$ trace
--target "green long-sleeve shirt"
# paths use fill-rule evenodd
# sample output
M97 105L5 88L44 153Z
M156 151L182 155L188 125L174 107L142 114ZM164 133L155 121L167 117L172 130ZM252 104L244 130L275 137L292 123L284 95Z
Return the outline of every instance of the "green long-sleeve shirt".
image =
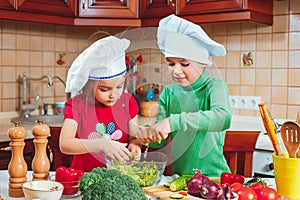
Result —
M205 69L199 79L190 86L186 87L180 87L176 82L166 86L162 92L158 100L160 110L157 116L157 122L170 116L172 147L172 172L178 174L193 174L195 168L200 169L202 173L212 177L219 177L223 171L229 171L223 152L223 148L226 129L230 128L231 118L231 109L228 96L228 89L226 84L223 80L209 77L209 72ZM167 144L165 139L160 144L152 143L150 147L159 148Z

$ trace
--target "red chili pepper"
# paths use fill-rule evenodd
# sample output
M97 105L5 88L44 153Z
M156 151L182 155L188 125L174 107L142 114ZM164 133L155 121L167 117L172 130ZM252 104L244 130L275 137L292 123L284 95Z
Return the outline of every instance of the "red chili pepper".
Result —
M56 176L55 180L62 183L64 186L63 196L64 195L70 195L74 194L78 192L78 187L77 187L79 182L78 182L84 173L84 171L82 170L78 170L74 168L69 168L62 166L61 166L56 169Z

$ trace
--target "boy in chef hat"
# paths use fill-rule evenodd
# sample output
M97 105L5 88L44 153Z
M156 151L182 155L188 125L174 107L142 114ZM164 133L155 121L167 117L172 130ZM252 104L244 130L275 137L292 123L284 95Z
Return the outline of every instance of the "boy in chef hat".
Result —
M219 177L222 172L230 171L222 151L224 143L225 131L230 127L231 119L231 109L229 101L227 84L222 80L210 77L210 75L206 68L212 64L211 56L224 56L226 53L224 46L214 41L204 32L200 26L174 15L170 15L160 21L157 34L158 45L161 51L165 56L170 74L174 82L164 87L158 101L160 110L157 116L156 123L150 127L152 136L148 139L143 139L144 143L152 142L150 147L159 148L168 145L166 138L170 137L171 141L172 169L172 173L180 174L193 174L195 168L200 169L202 173L212 177ZM146 138L147 132L146 128L140 129L139 138ZM161 141L156 143L152 141Z
M128 132L131 126L135 127L138 123L137 121L138 107L134 97L124 91L126 76L125 50L129 47L130 43L128 39L120 39L113 36L109 36L95 42L81 53L74 61L69 69L66 84L66 92L70 92L77 95L69 99L65 104L64 122L62 128L60 136L60 149L63 153L74 155L72 163L72 167L86 171L90 171L96 167L105 167L105 156L121 161L128 160L132 152L141 153L140 147L131 142L131 137Z

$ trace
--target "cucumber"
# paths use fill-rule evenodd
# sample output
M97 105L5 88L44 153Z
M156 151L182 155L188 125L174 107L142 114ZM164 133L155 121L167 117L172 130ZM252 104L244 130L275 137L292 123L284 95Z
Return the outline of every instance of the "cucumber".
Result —
M167 183L163 185L165 186L163 187L169 188L171 186L169 185L171 184Z
M181 199L185 197L181 194L171 194L169 197L172 199Z
M185 177L187 183L192 177L193 179L194 175L195 174L183 174L182 177Z
M187 184L186 178L183 176L181 176L173 180L170 184L170 190L174 192L177 191L184 189L186 186L186 182Z
M193 178L194 175L192 174L184 174L179 177L173 180L169 185L170 190L174 192L175 191L184 190L187 186L187 182L192 178Z

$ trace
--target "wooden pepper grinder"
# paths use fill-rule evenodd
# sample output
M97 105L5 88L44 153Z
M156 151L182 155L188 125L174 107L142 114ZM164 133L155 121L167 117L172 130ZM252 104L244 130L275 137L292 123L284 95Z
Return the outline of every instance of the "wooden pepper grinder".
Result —
M15 122L15 127L10 128L8 132L8 135L11 141L10 143L11 151L12 154L10 162L8 166L8 170L10 178L9 179L9 186L8 195L11 197L19 198L20 197L24 197L24 194L22 190L22 184L26 182L27 180L26 173L27 175L27 165L24 159L23 153L25 144L24 140L27 134L25 128L21 127L18 122L16 124Z
M34 140L33 140L35 148L35 153L34 157L32 161L33 179L34 180L47 180L49 176L50 162L46 152L46 149L48 141L47 137L49 136L50 132L50 128L45 124L43 124L43 121L38 121L38 123L33 126L32 129L32 133L34 137Z

